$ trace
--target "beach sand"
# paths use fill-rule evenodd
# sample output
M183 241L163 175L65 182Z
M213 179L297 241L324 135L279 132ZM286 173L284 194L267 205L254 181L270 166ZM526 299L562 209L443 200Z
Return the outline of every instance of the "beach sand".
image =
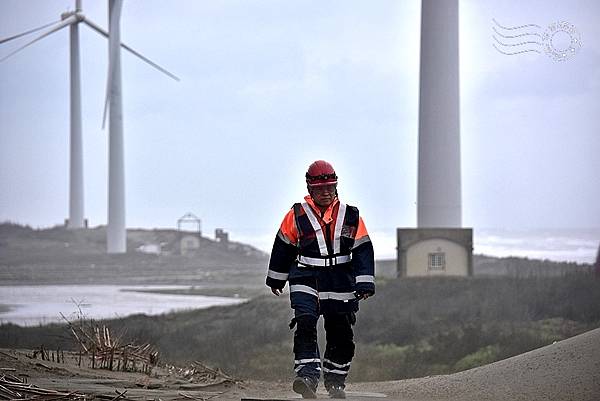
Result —
M423 400L462 401L549 400L560 401L567 400L590 401L600 399L600 328L530 352L480 367L450 375L443 375L397 381L358 383L348 383L348 399L364 401L380 398L411 401ZM28 382L41 388L88 394L99 394L114 397L126 391L122 399L128 398L164 400L187 399L226 401L245 399L278 400L299 398L291 390L289 382L230 381L220 382L218 377L214 382L194 383L164 367L154 369L150 375L140 373L120 372L77 367L76 358L66 357L66 364L28 358L31 351L2 349L0 353L0 366L4 372L27 378ZM318 394L318 398L328 398L321 385Z

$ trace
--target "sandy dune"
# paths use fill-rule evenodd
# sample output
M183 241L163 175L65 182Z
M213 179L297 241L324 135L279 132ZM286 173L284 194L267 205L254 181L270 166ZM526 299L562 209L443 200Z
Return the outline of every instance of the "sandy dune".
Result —
M566 400L600 400L600 328L560 342L488 365L455 374L391 382L385 382L363 388L384 393L393 399L406 400L549 400L557 401Z
M600 401L600 328L569 339L514 357L481 367L450 375L442 375L408 380L371 383L350 383L347 388L349 399L366 401L381 397L391 400L446 400L485 400L504 401L509 400ZM3 350L0 354L0 368L7 369L16 369L15 373L27 374L30 383L46 389L75 391L91 394L115 394L115 390L127 391L127 396L142 399L180 400L194 398L227 401L251 398L276 400L298 398L291 390L288 383L263 383L250 381L195 390L176 381L171 377L150 377L139 374L112 372L80 368L45 361L41 367L39 361L26 358L25 353L12 350ZM326 394L320 389L318 398L327 398ZM152 384L155 389L150 389L140 383Z

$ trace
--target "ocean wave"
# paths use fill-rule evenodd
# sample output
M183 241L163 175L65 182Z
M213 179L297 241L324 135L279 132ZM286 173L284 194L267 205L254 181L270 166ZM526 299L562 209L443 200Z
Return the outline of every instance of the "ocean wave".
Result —
M595 263L600 241L600 228L572 229L525 229L515 228L489 229L473 229L474 253L500 257L526 257L532 259L544 259L563 262L568 261L580 263ZM397 239L395 230L376 230L370 232L370 237L373 243L376 259L394 259L397 255ZM236 233L235 238L239 241L248 243L268 253L271 249L274 235L261 233Z

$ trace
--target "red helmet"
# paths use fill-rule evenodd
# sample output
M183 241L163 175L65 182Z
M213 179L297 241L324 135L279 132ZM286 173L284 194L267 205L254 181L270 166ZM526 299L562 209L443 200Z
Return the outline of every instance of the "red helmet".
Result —
M319 160L314 162L310 165L306 174L306 181L309 186L317 186L337 184L337 180L338 178L332 165L324 160Z

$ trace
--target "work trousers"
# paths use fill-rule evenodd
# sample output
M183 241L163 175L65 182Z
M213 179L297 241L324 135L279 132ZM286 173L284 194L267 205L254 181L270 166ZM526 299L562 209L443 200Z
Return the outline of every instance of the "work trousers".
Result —
M320 376L320 371L323 370L325 387L329 388L333 384L343 385L348 374L355 349L352 326L355 322L355 312L349 312L340 313L330 312L323 315L326 334L326 347L322 365L319 352L317 338L317 327L318 315L310 313L299 313L297 309L294 321L297 326L294 337L295 370L297 375L312 378L318 380Z

